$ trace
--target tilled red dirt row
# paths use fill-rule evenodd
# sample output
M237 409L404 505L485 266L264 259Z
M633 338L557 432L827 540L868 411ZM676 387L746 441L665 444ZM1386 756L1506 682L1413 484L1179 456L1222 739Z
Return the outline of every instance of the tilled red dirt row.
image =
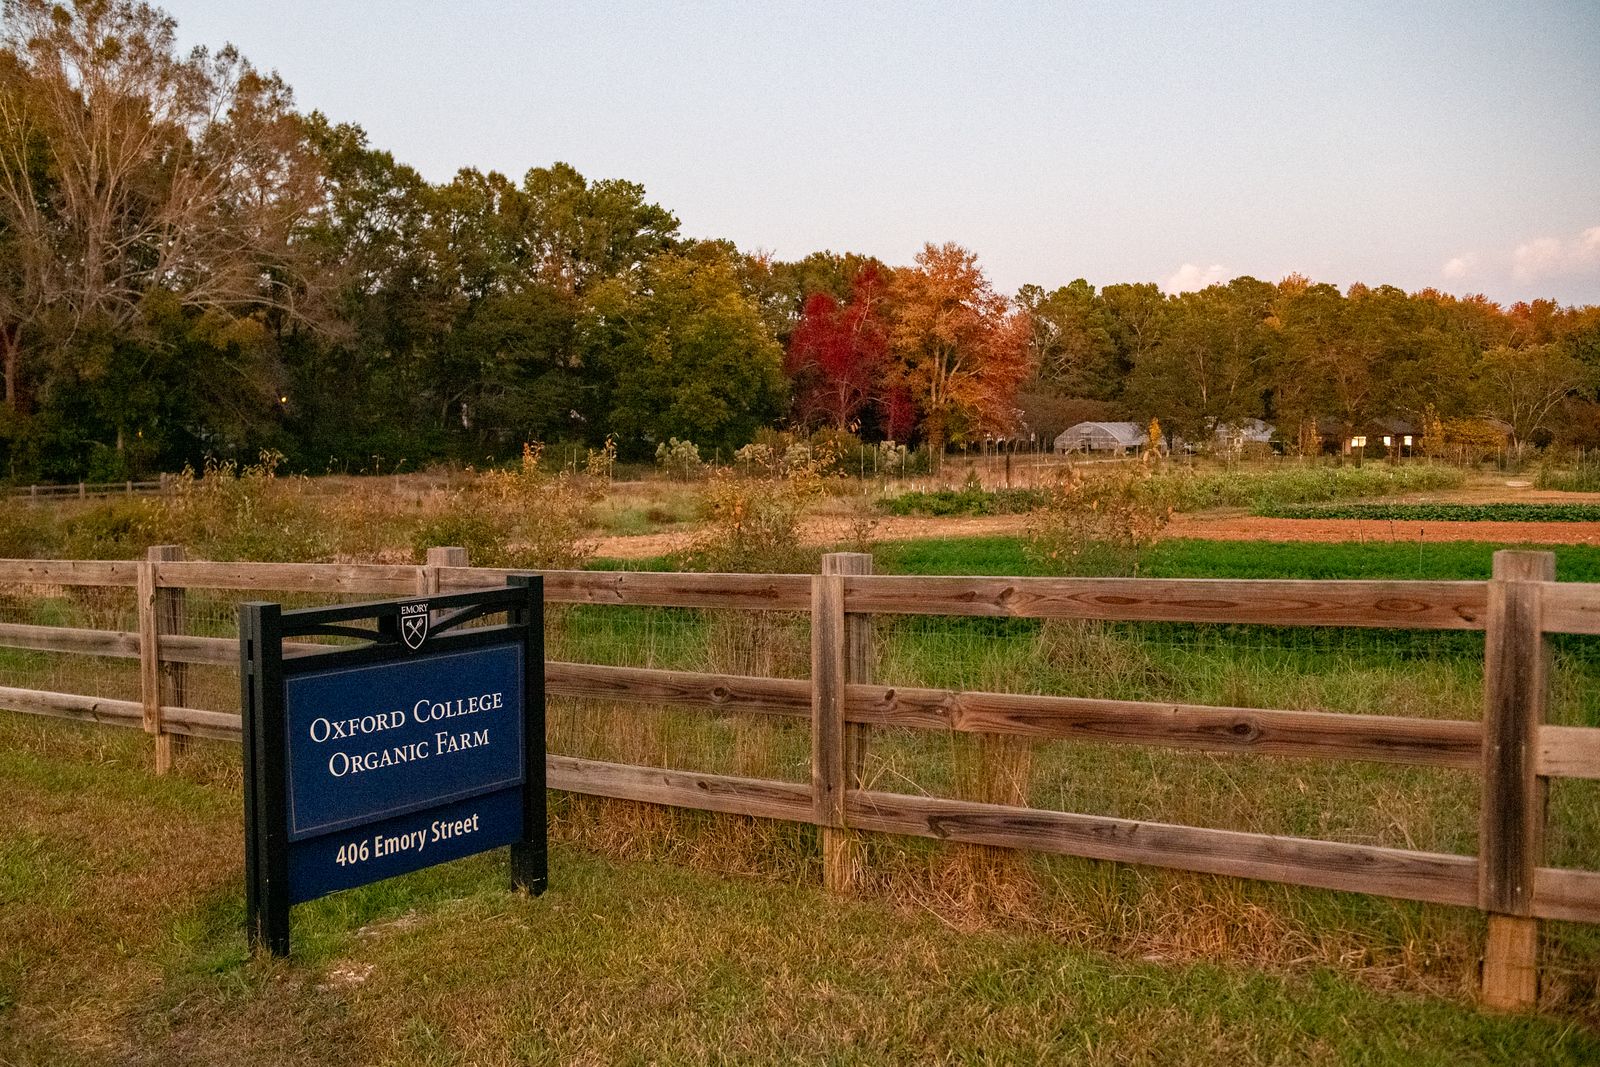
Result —
M1409 542L1471 541L1516 544L1600 544L1600 524L1571 522L1431 521L1403 521L1352 519L1283 519L1236 515L1181 514L1174 517L1165 536L1217 540L1244 540L1292 542L1404 541Z

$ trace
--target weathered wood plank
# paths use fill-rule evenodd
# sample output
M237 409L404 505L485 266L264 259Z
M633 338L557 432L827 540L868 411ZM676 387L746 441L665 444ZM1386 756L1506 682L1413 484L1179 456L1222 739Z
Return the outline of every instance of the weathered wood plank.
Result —
M187 635L172 635L162 637L160 653L163 662L224 666L238 668L240 660L238 639L233 638L217 638Z
M800 784L624 765L550 754L546 761L548 787L586 794L718 812L804 822L812 822L811 789Z
M1538 921L1532 917L1537 869L1543 853L1545 790L1536 768L1538 732L1544 721L1548 696L1548 648L1541 622L1541 597L1555 577L1555 556L1549 552L1499 551L1493 557L1493 578L1489 584L1485 645L1485 698L1482 781L1480 797L1479 908L1490 913L1480 990L1485 1003L1498 1008L1527 1008L1536 1004Z
M417 591L419 568L415 566L368 564L310 564L182 561L160 563L157 567L157 585L170 587L251 590L278 592L295 591L334 594L413 594Z
M1100 578L1016 578L889 576L846 577L846 611L859 612L1157 621L1468 630L1482 629L1486 606L1485 583L1428 581L1312 581Z
M785 679L549 661L546 665L546 691L551 695L590 699L674 704L799 717L809 716L811 707L810 682L803 679Z
M1324 841L1209 829L934 798L858 791L847 796L847 822L853 827L967 843L1034 850L1051 853L1457 905L1476 904L1476 862L1473 857L1408 851Z
M564 603L805 611L809 605L811 575L662 573L652 572L603 572L557 570L537 572L544 576L546 601ZM525 569L444 567L439 570L440 588L447 592L502 586L509 575L533 573Z
M144 709L141 702L7 687L0 687L0 708L23 713L60 717L111 725L142 728Z
M879 727L901 726L1102 742L1148 744L1226 752L1363 760L1388 763L1473 769L1480 765L1480 724L1470 721L1260 709L1049 696L1002 694L860 685L847 687L847 718Z
M824 886L832 892L849 893L858 889L864 880L866 861L865 851L858 832L841 826L827 826L821 830ZM850 683L868 683L872 680L874 629L872 616L855 613L843 615L843 680L847 688ZM842 723L842 790L860 789L864 770L867 729L862 724L849 722L846 715ZM827 553L822 558L822 574L827 575L864 575L873 573L873 557L868 553Z
M17 712L140 729L143 723L144 709L141 701L134 701L4 687L0 687L0 709ZM177 707L163 707L163 723L171 732L212 737L238 741L240 735L239 716L215 711Z
M0 559L0 585L61 585L65 586L88 585L135 587L137 580L137 561L35 560L18 559Z
M1600 872L1560 868L1541 867L1536 869L1533 914L1543 919L1589 922L1600 922Z
M1536 774L1549 777L1600 779L1600 728L1543 725L1538 728L1536 750Z
M1537 1003L1538 978L1537 963L1538 924L1537 918L1490 913L1487 917L1480 993L1483 1004L1492 1009L1515 1010L1531 1007Z
M1542 589L1541 624L1545 632L1584 634L1600 634L1600 583L1553 582Z
M155 770L158 775L166 773L170 768L170 750L159 743L161 698L160 685L160 670L155 578L156 562L147 559L139 564L137 576L136 601L140 650L139 669L140 692L143 709L143 727L146 732L158 736L156 752Z
M1540 622L1540 593L1554 575L1554 555L1547 552L1496 551L1489 591L1488 628L1485 641L1483 771L1480 826L1480 905L1484 910L1507 915L1530 915L1534 871L1542 851L1543 802L1535 767L1537 731L1544 721L1547 698L1546 649Z
M112 631L0 623L0 647L137 659L139 655L139 635L134 632Z
M417 591L419 595L432 595L441 593L440 576L441 570L446 567L467 568L469 563L468 552L465 548L457 546L429 547L426 554L425 563L419 573Z
M815 821L821 826L844 827L844 798L846 791L844 751L845 652L843 578L836 575L819 575L813 581L811 604L811 685L812 785Z
M186 627L186 593L183 588L154 588L155 641L150 652L158 677L154 688L160 706L184 707L187 703L187 665L161 656L162 645L173 635L181 634ZM171 765L181 753L185 739L183 735L166 729L158 729L156 741L158 774ZM185 559L185 550L181 545L151 545L147 551L147 560L154 564ZM161 722L162 712L158 706L156 719Z

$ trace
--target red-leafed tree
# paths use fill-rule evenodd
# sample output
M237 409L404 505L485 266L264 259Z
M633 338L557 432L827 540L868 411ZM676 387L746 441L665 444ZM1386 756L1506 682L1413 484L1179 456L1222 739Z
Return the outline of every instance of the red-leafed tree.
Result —
M850 301L842 305L831 293L819 292L809 295L800 321L790 336L787 369L795 384L795 413L798 423L809 426L823 424L848 431L864 408L876 397L882 382L888 349L887 328L881 317L883 281L877 266L868 263L852 280Z

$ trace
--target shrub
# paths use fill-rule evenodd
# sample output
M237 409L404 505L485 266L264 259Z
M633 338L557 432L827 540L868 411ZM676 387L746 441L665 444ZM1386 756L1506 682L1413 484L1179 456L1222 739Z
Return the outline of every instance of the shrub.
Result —
M440 516L418 526L411 544L419 562L430 546L453 545L468 549L469 560L476 565L536 569L571 569L581 567L593 554L594 545L586 535L591 526L591 508L603 490L596 481L569 471L552 474L541 469L542 444L526 444L518 468L484 472L455 494Z
M690 441L681 441L673 436L669 441L659 444L655 453L657 464L673 478L686 481L698 475L704 467L698 446Z
M1156 473L1152 480L1177 511L1193 511L1219 507L1264 507L1454 488L1464 483L1465 474L1456 468L1421 465L1349 467L1306 465L1268 470L1197 473L1188 470Z
M201 475L187 467L174 481L172 494L161 499L151 515L150 541L186 544L203 558L230 559L276 562L321 560L333 554L331 525L307 495L305 478L279 478L276 473L284 458L279 452L263 451L257 463L240 467L233 461L208 460Z
M67 518L63 524L65 532L62 554L70 558L102 558L125 559L140 556L148 546L157 543L163 524L160 505L141 499L121 499L102 502Z
M1550 465L1541 466L1536 479L1537 486L1542 489L1579 492L1600 492L1600 453L1591 452L1580 457L1571 469L1557 469Z
M1123 467L1110 474L1087 477L1078 469L1072 469L1043 506L1034 512L1028 527L1028 555L1043 568L1066 574L1095 575L1137 575L1142 553L1156 542L1174 510L1166 486L1143 467Z
M707 484L700 508L709 525L706 533L687 554L683 562L692 570L783 573L811 569L818 553L801 547L800 526L806 505L826 491L826 480L821 472L832 459L827 454L786 466L782 475L745 474L725 469L717 471Z
M976 516L1026 513L1047 503L1050 494L1041 489L1008 489L986 490L971 478L960 490L945 488L932 491L913 491L878 500L875 506L887 513L901 516L914 515L942 517L949 516Z
M61 540L54 508L28 506L10 502L0 507L0 558L44 558L67 554L60 550Z

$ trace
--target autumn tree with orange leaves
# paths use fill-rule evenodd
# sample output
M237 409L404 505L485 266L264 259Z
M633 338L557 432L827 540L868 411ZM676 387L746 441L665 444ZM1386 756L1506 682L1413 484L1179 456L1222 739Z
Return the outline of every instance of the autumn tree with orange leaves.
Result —
M936 463L947 442L967 440L985 433L1005 434L1015 429L1017 388L1031 371L1030 343L1031 329L1027 316L996 292L978 264L975 254L953 243L924 246L912 267L895 271L890 287L890 341L893 383L906 389L916 406L924 438Z

